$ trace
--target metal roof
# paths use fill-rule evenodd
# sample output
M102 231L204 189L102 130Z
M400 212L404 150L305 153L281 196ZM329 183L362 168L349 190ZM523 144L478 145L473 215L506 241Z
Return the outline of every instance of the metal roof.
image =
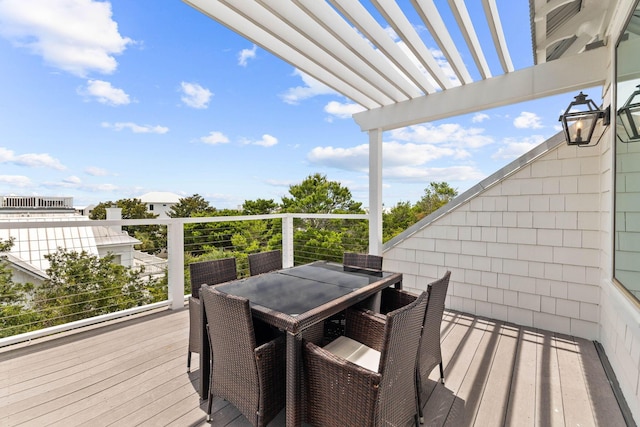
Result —
M141 242L121 231L114 230L109 227L80 225L76 226L55 226L55 222L70 222L81 221L85 223L89 219L83 216L61 215L54 215L21 217L4 215L0 217L0 222L8 221L13 223L32 222L52 222L51 227L18 228L0 229L0 241L6 241L13 237L14 243L10 251L8 260L16 265L21 266L32 273L37 272L39 276L46 277L45 271L49 268L50 264L45 255L56 252L59 248L77 252L85 252L91 255L99 256L98 247L104 247L118 245L128 245L132 246Z
M353 116L363 130L386 130L457 115L601 84L606 76L606 57L604 52L591 53L587 50L602 34L611 15L609 0L530 0L532 35L536 67L515 71L502 27L501 14L506 15L513 0L503 1L499 9L496 0L480 0L485 16L471 16L464 0L278 0L182 0L188 4L358 104L365 110ZM498 56L501 70L491 72L485 55L490 51ZM480 23L489 29L492 41L480 43L476 26ZM425 26L433 41L426 42L426 33L418 29ZM442 52L443 58L434 56L434 49ZM455 17L446 25L444 15ZM467 62L460 52L470 52ZM464 41L452 36L460 32ZM587 54L588 58L576 59Z

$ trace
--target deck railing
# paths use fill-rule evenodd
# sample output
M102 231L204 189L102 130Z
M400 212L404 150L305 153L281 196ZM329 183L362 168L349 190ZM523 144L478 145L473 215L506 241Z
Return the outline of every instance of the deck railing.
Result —
M93 259L84 263L76 257L70 256L64 259L70 266L62 267L60 258L43 261L49 275L20 290L24 295L0 295L0 347L124 316L160 308L181 309L190 291L188 264L197 261L231 256L236 257L239 277L248 276L247 254L272 249L281 249L285 267L321 260L340 261L344 251L368 252L368 214L274 214L266 215L156 219L106 220L64 220L58 216L55 221L0 221L0 236L29 235L31 248L19 247L3 262L13 267L13 283L28 282L33 276L24 271L24 264L15 262L20 251L33 250L61 254L57 247L51 247L51 234L58 234L58 241L80 239L73 231L90 227L109 227L112 231L107 239L102 235L103 248L98 248L99 255L88 253L83 255ZM125 266L112 269L99 264L107 254L112 255L111 264ZM131 239L116 239L123 233L140 241L133 250ZM125 287L118 280L127 280Z

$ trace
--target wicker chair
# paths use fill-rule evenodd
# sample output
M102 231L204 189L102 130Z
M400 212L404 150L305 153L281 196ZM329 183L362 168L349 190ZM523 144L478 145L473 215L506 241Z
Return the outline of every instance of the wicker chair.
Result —
M209 324L216 327L207 328L212 351L212 368L207 410L207 421L210 420L213 396L218 396L232 403L249 421L254 426L265 426L285 407L286 382L285 378L286 344L284 336L274 335L269 327L260 328L261 322L252 319L249 301L244 298L223 293L210 286L204 286L200 293Z
M345 269L355 268L360 269L365 269L373 271L382 271L383 256L350 252L343 253L343 264ZM345 320L345 312L340 312L328 319L325 323L325 337L330 340L340 336L344 334ZM378 311L376 307L379 305L379 297L375 295L360 303L358 306L371 309Z
M336 426L355 425L359 426L406 425L411 422L417 424L417 407L415 373L418 350L423 323L428 301L427 292L423 293L411 303L385 316L360 310L347 310L346 336L354 343L369 352L379 351L379 360L376 371L361 366L312 343L304 341L303 349L306 395L306 422L319 426Z
M248 255L248 259L250 274L252 276L259 274L282 269L282 254L280 250L274 250L270 251L262 252Z
M191 358L191 353L200 353L201 349L201 340L200 336L201 322L201 312L199 294L200 287L204 284L214 285L237 279L236 262L236 258L225 258L223 259L212 260L193 263L189 264L190 272L191 296L188 301L189 309L190 328L189 333L187 368L187 372L190 372Z
M377 255L356 253L352 252L345 252L343 255L343 265L347 267L356 267L369 269L378 271L382 270L383 257Z
M418 398L421 421L422 419L422 396L423 386L437 364L440 368L440 381L444 385L444 373L441 349L441 326L445 303L451 272L447 271L443 277L429 284L429 308L426 315L418 358L418 366L416 372L416 378L418 386ZM381 313L386 313L399 308L415 300L416 296L408 292L387 287L382 293Z

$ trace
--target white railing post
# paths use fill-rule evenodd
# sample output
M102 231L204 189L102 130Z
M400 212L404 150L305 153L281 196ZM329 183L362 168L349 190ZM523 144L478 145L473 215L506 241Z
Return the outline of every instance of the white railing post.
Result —
M293 216L290 214L286 214L282 219L282 245L283 267L285 268L292 267L294 263L293 227Z
M168 263L168 297L170 309L179 309L184 307L184 225L182 221L174 220L167 225L167 241Z

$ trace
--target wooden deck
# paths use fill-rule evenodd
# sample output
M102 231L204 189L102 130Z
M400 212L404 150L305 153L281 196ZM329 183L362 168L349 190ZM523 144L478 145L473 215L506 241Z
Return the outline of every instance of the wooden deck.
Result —
M205 404L200 401L196 390L198 379L197 356L192 374L186 374L186 354L188 330L188 311L166 311L106 325L66 336L0 350L0 425L97 426L115 425L120 426L149 425L193 426L205 425ZM425 425L448 426L624 426L625 422L592 342L453 312L445 312L442 335L446 382L444 386L434 381L426 388ZM213 426L248 426L248 421L231 405L219 399L214 402ZM284 425L284 412L271 425ZM438 376L435 368L432 379Z

